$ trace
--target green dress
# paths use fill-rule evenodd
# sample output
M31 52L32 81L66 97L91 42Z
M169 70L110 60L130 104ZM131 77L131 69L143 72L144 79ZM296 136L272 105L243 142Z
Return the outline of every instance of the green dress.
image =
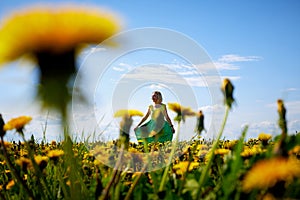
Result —
M137 128L135 132L138 142L142 142L146 141L148 143L157 142L161 142L172 141L173 137L173 134L172 129L168 122L164 119L164 117L163 113L166 108L166 104L160 104L162 105L157 107L150 104L149 108L151 112L151 118L148 122L141 126ZM149 138L149 134L154 130L157 134Z

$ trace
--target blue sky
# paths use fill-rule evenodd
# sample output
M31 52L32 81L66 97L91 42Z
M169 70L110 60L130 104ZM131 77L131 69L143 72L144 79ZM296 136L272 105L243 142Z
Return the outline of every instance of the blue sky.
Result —
M239 137L242 127L246 124L250 125L247 137L255 137L261 132L266 132L277 136L280 132L277 125L276 99L281 98L285 101L290 132L300 131L300 83L299 79L300 69L298 60L300 56L300 12L300 2L296 0L280 1L261 0L247 1L236 1L230 0L228 1L78 1L68 1L108 8L121 16L124 23L123 31L138 28L151 27L166 28L183 34L198 43L206 52L211 59L219 73L221 78L230 77L235 87L235 96L237 103L231 112L224 136L231 139ZM34 115L34 119L28 127L28 131L37 134L41 137L40 133L45 119L45 113L39 113L39 109L34 99L37 71L25 60L19 60L0 69L0 88L1 94L0 109L5 119L26 114ZM170 65L185 66L186 62L177 56L172 55L168 53L156 51L143 51L124 56L112 63L104 78L108 78L106 82L110 83L109 78L115 76L116 80L121 76L141 66L148 67L144 65L151 62L172 66ZM162 89L166 101L173 101L177 100L176 94L166 88L169 86L152 83L133 93L129 107L134 106L142 111L146 111L146 107L150 102L150 92L154 89ZM194 109L202 108L207 117L206 126L210 127L211 119L210 113L214 109L220 109L210 103L209 94L204 87L193 87L194 93L201 93L202 97L196 95L198 105ZM25 6L43 2L64 2L62 1L12 1L0 1L0 17ZM54 131L58 127L59 121L56 114L51 114L48 118L49 139L58 139ZM101 99L97 99L97 95L101 97L101 91L108 91L109 85L102 84L93 101L96 111L106 107ZM82 53L82 58L87 55ZM135 119L136 124L139 119Z

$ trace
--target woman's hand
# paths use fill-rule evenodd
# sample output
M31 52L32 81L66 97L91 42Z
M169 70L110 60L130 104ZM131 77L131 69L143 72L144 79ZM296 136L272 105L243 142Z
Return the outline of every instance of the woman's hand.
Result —
M134 129L134 132L137 132L135 131L139 128L138 127L137 125Z
M175 129L174 129L173 125L171 125L172 133L174 134L175 133Z

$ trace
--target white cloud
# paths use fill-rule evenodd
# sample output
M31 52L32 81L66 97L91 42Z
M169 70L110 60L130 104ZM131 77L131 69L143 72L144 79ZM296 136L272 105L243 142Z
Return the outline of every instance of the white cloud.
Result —
M298 91L300 89L296 88L288 88L284 91Z
M234 54L226 54L228 55L223 55L222 57L218 59L218 61L226 63L240 62L257 61L261 60L262 58L258 56L242 56Z
M293 120L289 122L288 123L288 127L289 133L293 134L297 132L295 131L300 132L300 120Z
M151 84L149 87L150 89L155 90L159 90L166 87L164 84Z
M228 54L222 56L214 62L215 66L220 70L238 70L241 68L233 63L241 62L245 62L258 61L262 59L261 57L257 56L242 56L234 54Z
M224 106L223 106L220 104L217 104L213 105L209 105L200 107L199 110L201 110L205 113L212 112L217 112L217 111L219 112L224 110Z
M235 65L231 63L222 62L218 61L215 61L214 63L217 69L222 70L239 70L240 68L240 67Z
M125 69L123 68L114 66L113 69L114 70L120 72L125 71Z
M248 134L248 138L251 137L257 137L260 133L265 132L263 133L273 134L271 135L275 136L279 134L280 134L280 130L279 130L276 122L270 121L263 121L261 122L250 123L249 125Z

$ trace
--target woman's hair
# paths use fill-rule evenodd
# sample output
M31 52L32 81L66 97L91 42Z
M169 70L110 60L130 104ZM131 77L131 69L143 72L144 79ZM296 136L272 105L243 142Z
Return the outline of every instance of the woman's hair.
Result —
M163 100L161 92L157 91L153 91L155 92L153 93L157 95L159 100L162 102Z

